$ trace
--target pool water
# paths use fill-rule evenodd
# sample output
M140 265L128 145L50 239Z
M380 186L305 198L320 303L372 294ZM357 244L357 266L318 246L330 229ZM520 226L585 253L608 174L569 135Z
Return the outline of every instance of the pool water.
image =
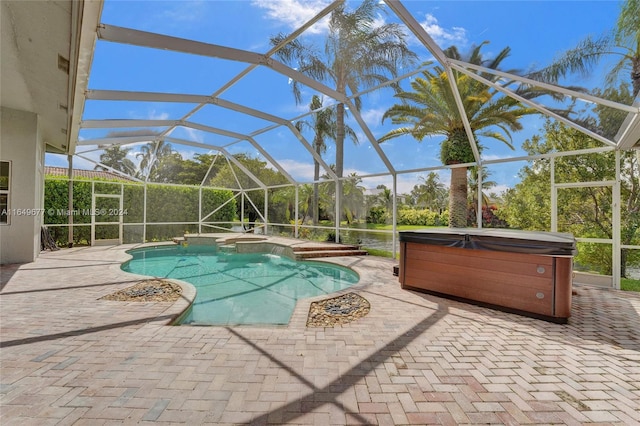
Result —
M236 325L241 324L287 324L299 299L332 293L358 283L359 277L354 271L340 266L310 261L295 261L283 256L261 253L242 254L217 251L215 247L201 246L167 246L132 250L128 252L134 258L122 265L124 271L150 276L179 279L193 284L197 290L196 297L189 313L181 319L181 324Z

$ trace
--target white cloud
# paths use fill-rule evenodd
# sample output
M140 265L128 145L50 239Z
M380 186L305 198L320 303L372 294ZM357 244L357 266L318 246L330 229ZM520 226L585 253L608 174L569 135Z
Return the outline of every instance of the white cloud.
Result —
M485 191L485 192L494 193L500 195L505 194L507 190L513 188L513 185L502 184L498 184L490 189L489 191Z
M62 167L66 168L70 166L69 165L66 155L62 155L46 153L45 156L45 165L55 167ZM77 156L73 156L73 168L77 170L91 170L95 167L95 163L93 163ZM83 155L93 160L98 161L100 156L94 153L88 153Z
M285 170L295 179L299 181L304 181L309 182L313 181L314 169L313 163L304 163L296 160L290 159L280 159L282 160L277 160L281 167Z
M377 188L378 185L385 185L387 188L392 189L392 179L390 175L386 176L382 176L366 177L361 184L363 186L370 190ZM418 183L414 178L404 175L398 175L396 183L398 194L410 193L414 186ZM352 173L356 173L359 176L366 176L370 172L354 169L345 169L344 175L346 176Z
M380 126L382 117L387 109L385 108L374 108L360 112L363 119L368 125L370 128Z
M307 163L292 159L277 159L280 166L285 170L298 182L309 183L313 181L314 166L312 162ZM416 174L400 174L397 178L397 186L398 194L409 194L415 185L421 183ZM373 189L380 185L384 185L391 189L392 187L392 179L390 175L381 175L383 176L364 177L361 185L369 189ZM371 171L362 170L355 168L345 168L344 173L344 177L354 173L359 176L367 176ZM449 172L446 170L438 170L436 171L440 176L440 180L447 188L449 185ZM500 185L496 187L496 191L502 191L506 186ZM418 175L428 175L427 171ZM275 170L275 168L269 165L268 167ZM321 167L321 174L325 173Z
M424 19L420 24L441 48L445 48L454 45L460 46L467 44L467 30L461 27L453 27L447 29L439 25L438 20L434 15L427 13Z
M75 156L74 161L73 168L79 170L93 170L96 166L96 164L81 158ZM95 161L99 161L99 158L96 158Z
M189 127L178 126L170 131L169 135L173 137L180 138L196 142L204 143L204 138L205 132L200 130Z
M508 158L509 157L504 155L490 154L483 154L481 156L484 161L488 161L499 160L504 158Z
M164 120L169 119L169 112L159 112L154 109L151 109L145 113L140 111L128 111L129 118L136 119L159 120Z
M178 153L179 153L184 160L190 159L194 159L195 154L199 154L203 152L199 150L191 148L183 148L183 146L179 145L172 145L173 149Z
M188 127L185 127L184 129L192 140L199 142L203 142L204 140L204 136L202 131Z
M414 179L407 176L399 175L397 179L397 188L398 194L410 194L416 184L421 183Z
M158 112L157 113L155 109L150 111L149 110L148 117L146 118L153 120L165 120L169 119L169 113L165 112Z
M306 23L332 2L328 0L313 0L309 1L293 0L253 0L252 5L266 10L266 16L271 19L283 23L291 29L296 29ZM328 27L328 18L324 19L312 26L308 31L316 34L326 32Z
M78 156L74 156L73 161L73 168L83 170L93 170L96 164L92 162L85 159L86 158L93 161L98 162L100 155L103 151L93 151L98 148L96 145L87 145L82 147L83 152L79 152L84 158Z
M300 182L313 182L313 164L300 162L292 159L282 159L277 161L294 179ZM365 178L362 185L369 189L373 189L382 184L390 188L392 185L390 182L391 176L374 176ZM410 178L399 175L397 181L398 193L409 193L417 182ZM344 170L344 176L354 173L360 176L364 176L370 173L366 171L350 168ZM321 174L324 174L324 172L321 167Z

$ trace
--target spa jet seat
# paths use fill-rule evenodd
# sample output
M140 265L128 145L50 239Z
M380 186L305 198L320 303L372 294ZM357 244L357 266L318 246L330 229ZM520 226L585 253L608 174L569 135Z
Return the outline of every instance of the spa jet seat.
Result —
M566 323L571 314L572 278L573 257L577 254L576 241L572 234L494 229L451 228L400 232L400 253L399 280L403 289L416 290L559 323Z

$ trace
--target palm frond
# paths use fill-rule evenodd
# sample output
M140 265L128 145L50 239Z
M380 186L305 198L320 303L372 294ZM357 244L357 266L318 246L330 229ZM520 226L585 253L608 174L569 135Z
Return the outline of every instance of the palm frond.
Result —
M532 79L545 82L556 83L562 78L571 73L578 73L582 75L587 75L600 59L605 54L610 50L613 44L613 39L610 34L606 34L595 39L588 37L582 41L574 48L567 50L554 60L551 65L538 71L530 73L528 77Z

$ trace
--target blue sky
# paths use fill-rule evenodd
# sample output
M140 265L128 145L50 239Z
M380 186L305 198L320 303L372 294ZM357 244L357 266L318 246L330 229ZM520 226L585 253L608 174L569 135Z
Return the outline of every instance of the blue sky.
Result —
M487 41L491 42L483 50L488 57L509 45L513 53L503 64L505 68L525 70L548 64L558 52L574 46L587 35L598 35L614 27L620 4L615 1L404 1L405 6L443 49L454 44L464 53L472 45ZM103 23L263 53L270 49L269 37L281 32L289 33L312 17L329 2L321 0L160 1L118 1L106 0L102 16ZM243 63L98 41L89 84L90 89L130 90L211 95L248 65ZM303 91L303 102L298 106L294 101L288 78L264 67L258 67L219 97L288 119L303 115L314 91L308 88ZM181 119L196 106L192 104L86 101L84 119ZM287 129L281 127L255 136L256 140L295 178L302 181L311 181L313 161L311 157ZM380 145L396 169L403 170L438 166L438 139L417 142L408 138L399 138ZM272 123L208 104L191 116L189 121L247 134L269 127ZM361 142L357 146L351 143L345 145L345 171L362 175L382 173L387 169L356 123L352 121ZM393 127L388 123L381 124L380 117L394 102L390 89L383 89L363 97L362 115L375 137L380 137ZM230 153L244 152L259 155L249 143L179 126L171 136L226 147ZM514 152L497 142L487 142L484 155L488 158L512 157L524 154L518 148L524 140L539 131L542 119L530 117L524 120L525 129L512 135L516 148ZM508 166L494 167L491 178L499 183L499 189L512 185L522 162ZM303 40L320 47L327 29L326 22L320 22L304 33ZM577 79L565 82L590 88L602 87L604 79L602 71L589 79ZM408 192L422 172L399 177L399 192ZM411 47L424 61L431 57L413 36L407 36ZM109 130L83 129L81 139L103 138ZM208 150L172 144L185 158ZM379 18L379 22L400 22L393 12L387 6ZM373 187L380 183L391 186L391 179L375 177L364 180L364 186ZM59 156L47 155L47 165L66 165L66 161ZM328 164L334 163L334 150L330 143L324 158ZM78 168L94 168L92 163L79 159L73 165ZM84 155L97 160L100 151L93 151ZM139 145L132 145L131 157L133 161ZM409 88L407 80L402 82L403 88ZM78 152L93 148L79 147ZM441 180L448 182L445 171Z

